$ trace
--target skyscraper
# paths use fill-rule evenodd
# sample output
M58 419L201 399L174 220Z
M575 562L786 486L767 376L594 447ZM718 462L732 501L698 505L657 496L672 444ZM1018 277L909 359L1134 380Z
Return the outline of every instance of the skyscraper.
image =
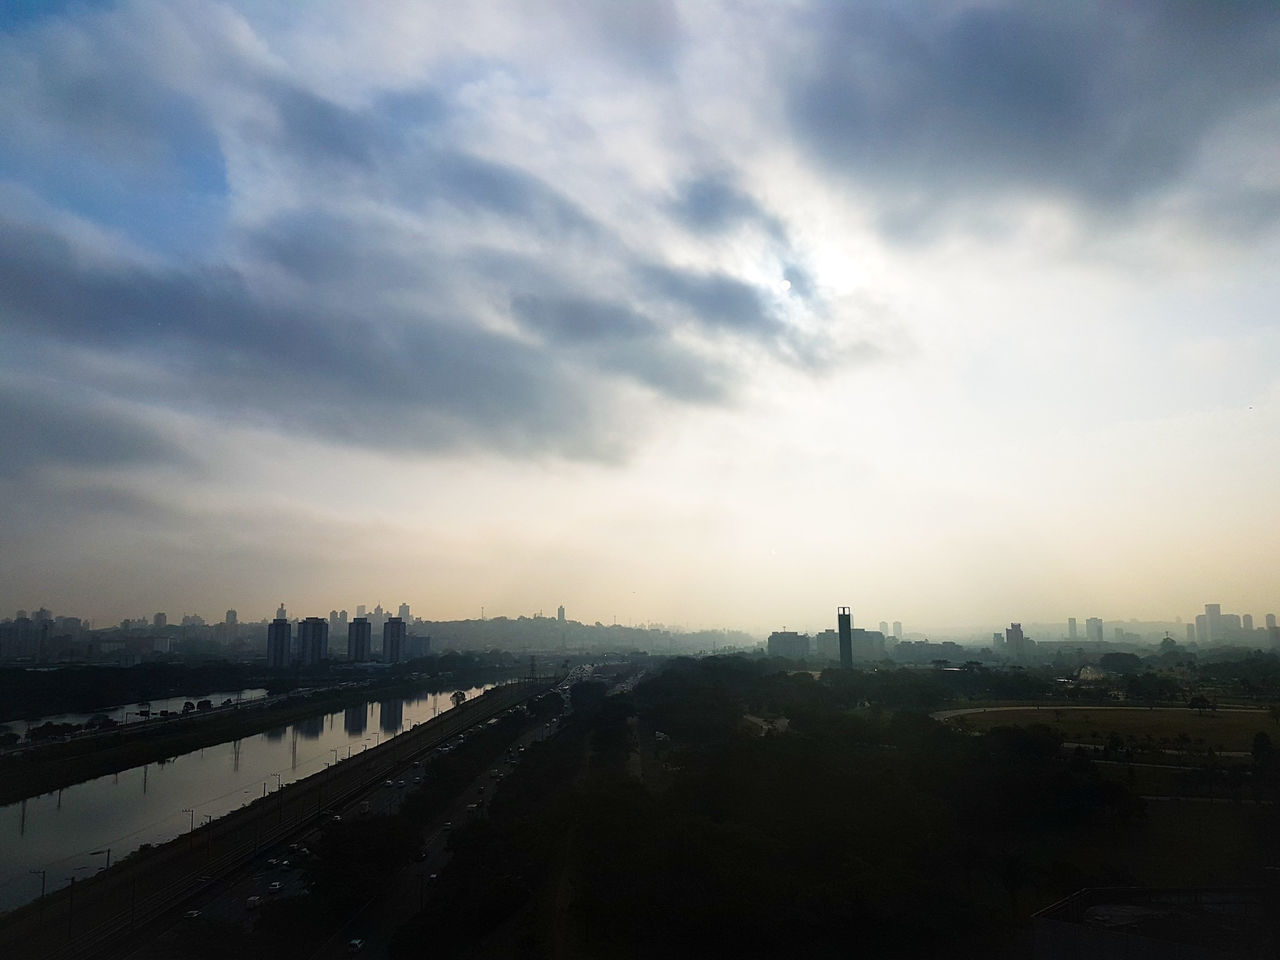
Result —
M1274 629L1277 625L1277 618L1276 614L1272 613L1265 616L1265 624L1268 629Z
M902 640L903 628L901 621L894 621L892 627L893 637L897 640Z
M411 621L410 607L408 603L403 603L399 605L398 614L399 618L407 623Z
M383 628L383 649L382 658L383 662L391 663L400 661L403 657L406 632L406 626L403 620L398 617L387 618Z
M277 618L268 626L267 659L267 666L271 669L281 669L288 665L291 634L291 628L287 619Z
M1221 604L1204 604L1206 628L1206 643L1219 643L1224 639L1224 635L1221 622Z
M163 612L157 612L153 618L153 627L156 629L164 629L167 625L167 615Z
M276 619L281 620L287 620L288 617L284 602L282 601L279 606L276 615Z
M1026 658L1027 641L1020 623L1011 622L1010 627L1005 630L1005 635L1008 654L1016 660L1022 660Z
M889 635L889 626L887 621L879 621L879 631L882 635L887 636Z
M1073 642L1077 640L1077 621L1075 617L1068 618L1068 639Z
M238 615L236 609L228 609L225 614L224 622L230 627L235 627L238 623Z
M1102 618L1087 618L1086 623L1086 636L1089 641L1099 643L1103 642L1103 632L1104 626Z
M348 644L347 657L350 662L366 662L370 659L371 651L371 626L366 618L358 617L350 621L347 630Z
M304 666L314 666L328 659L328 621L320 617L309 617L298 623L297 640L297 652L298 658Z
M838 607L838 616L839 646L841 668L847 670L851 669L853 660L851 631L852 627L851 612L850 607Z
M560 604L557 609L557 620L562 623L565 622L566 617L565 612L565 608L563 604Z
M1244 614L1242 617L1242 630L1248 633L1254 630L1253 616L1250 614Z

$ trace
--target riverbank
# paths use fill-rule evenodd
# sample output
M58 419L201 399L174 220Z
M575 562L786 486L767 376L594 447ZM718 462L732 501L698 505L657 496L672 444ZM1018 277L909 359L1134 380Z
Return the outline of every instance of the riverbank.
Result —
M429 677L416 680L397 678L391 682L353 687L329 688L307 695L293 696L270 703L135 724L98 735L45 744L0 759L0 805L6 805L102 776L167 759L198 749L247 737L322 713L381 699L444 691L457 681ZM498 682L509 678L496 672L487 682Z

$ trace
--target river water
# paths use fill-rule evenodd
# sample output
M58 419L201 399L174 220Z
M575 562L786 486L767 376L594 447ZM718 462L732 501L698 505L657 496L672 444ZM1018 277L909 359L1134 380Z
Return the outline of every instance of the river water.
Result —
M0 808L0 912L11 910L41 895L41 870L49 892L68 884L72 877L82 878L105 866L108 848L113 862L136 850L142 843L162 844L208 819L216 819L285 784L302 779L397 734L452 708L451 691L377 700L299 721L244 738L82 783ZM468 700L479 695L491 685L465 689Z
M215 707L228 699L240 704L267 697L267 691L263 688L247 688L241 690L212 692L195 696L185 695L159 698L145 703L132 703L113 706L87 713L73 713L53 714L27 720L13 720L0 724L0 728L6 728L14 733L25 734L26 730L48 722L59 723L85 724L94 716L104 715L122 724L141 721L137 711L149 708L153 716L159 716L163 710L181 714L184 702L210 699Z

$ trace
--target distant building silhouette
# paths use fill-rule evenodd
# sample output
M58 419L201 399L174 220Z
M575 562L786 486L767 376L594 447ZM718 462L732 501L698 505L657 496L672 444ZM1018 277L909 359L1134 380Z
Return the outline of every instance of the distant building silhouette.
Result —
M281 669L288 665L291 635L291 626L288 620L283 618L275 618L268 627L267 650L267 666L271 669Z
M1265 616L1265 624L1268 629L1273 629L1277 627L1277 618L1276 614L1272 613Z
M565 608L563 604L560 604L557 609L557 620L562 623L565 622L566 617L565 612Z
M884 636L888 636L890 631L889 630L889 625L887 621L879 621L879 632Z
M287 620L288 616L283 600L280 604L276 613L276 619L281 620Z
M1196 627L1194 622L1185 624L1186 642L1193 643L1196 641Z
M350 662L366 662L370 660L371 654L371 626L366 618L358 617L350 622L347 631L348 642L347 657Z
M769 656L793 659L804 659L809 656L810 648L810 638L805 634L801 634L794 631L774 631L767 640L767 651Z
M1104 626L1102 619L1098 618L1088 618L1086 621L1086 636L1089 641L1097 643L1102 643L1104 638L1103 634Z
M328 659L328 621L320 617L309 617L298 623L297 638L297 656L303 666L314 666Z
M1077 621L1075 617L1068 618L1068 639L1073 642L1078 639L1077 626Z
M1007 654L1015 660L1026 660L1028 651L1028 641L1024 634L1020 623L1014 622L1005 631Z
M154 614L153 621L153 627L156 629L164 629L167 625L167 615L163 612L158 612Z
M386 620L383 627L383 649L382 658L383 662L391 663L398 662L403 659L406 628L405 622L400 617L393 617Z
M839 637L839 654L842 668L847 670L852 668L853 657L852 638L852 624L851 611L849 607L839 607L837 616Z
M1242 630L1247 633L1251 633L1254 629L1254 624L1252 614L1245 614L1241 616L1242 624Z
M897 640L901 641L903 633L903 624L899 621L893 621L892 627L893 637Z
M886 637L884 631L872 631L856 628L852 628L850 632L852 659L858 661L877 661L885 658Z
M399 605L398 614L399 618L407 623L411 621L410 607L408 603L403 603Z

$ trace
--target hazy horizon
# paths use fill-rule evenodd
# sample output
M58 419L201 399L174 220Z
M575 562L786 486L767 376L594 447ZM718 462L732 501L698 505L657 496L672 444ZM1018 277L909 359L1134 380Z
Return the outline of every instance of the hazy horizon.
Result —
M574 619L747 629L820 629L846 603L861 626L900 619L911 632L952 624L1192 618L1210 601L1257 619L1280 608L1271 560L1280 550L1280 270L1280 6L1150 4L1134 6L927 3L665 4L519 3L266 6L251 2L125 0L99 4L22 4L0 10L0 433L0 615L39 605L108 622L155 613L289 610L315 616L360 595L438 620L567 609Z

